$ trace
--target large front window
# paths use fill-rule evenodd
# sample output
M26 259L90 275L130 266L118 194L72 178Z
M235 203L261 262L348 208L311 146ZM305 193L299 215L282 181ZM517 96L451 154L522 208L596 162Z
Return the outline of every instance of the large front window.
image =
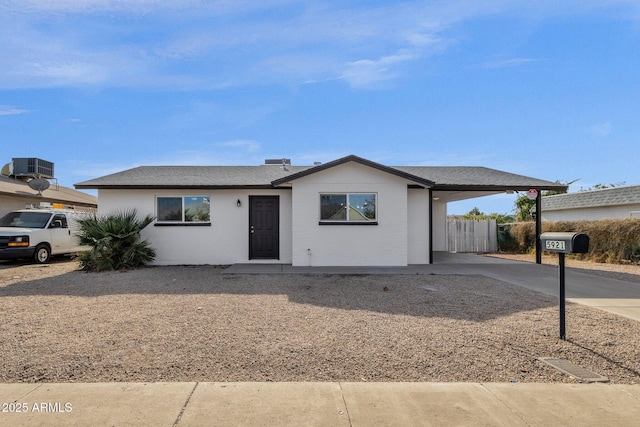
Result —
M186 196L182 197L157 197L157 223L174 223L178 224L183 223L210 223L211 200L210 196Z
M368 224L377 222L376 193L334 193L330 194L320 194L320 223L366 223Z

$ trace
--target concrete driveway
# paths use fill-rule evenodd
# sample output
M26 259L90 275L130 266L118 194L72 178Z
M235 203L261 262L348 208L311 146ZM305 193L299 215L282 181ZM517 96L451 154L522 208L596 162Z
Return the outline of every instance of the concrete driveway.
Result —
M457 270L457 274L479 274L546 294L555 296L559 296L559 269L557 265L539 265L534 263L513 261L468 254L441 254L440 261L451 268ZM566 296L569 301L593 307L636 320L640 321L640 283L591 274L582 270L566 267Z

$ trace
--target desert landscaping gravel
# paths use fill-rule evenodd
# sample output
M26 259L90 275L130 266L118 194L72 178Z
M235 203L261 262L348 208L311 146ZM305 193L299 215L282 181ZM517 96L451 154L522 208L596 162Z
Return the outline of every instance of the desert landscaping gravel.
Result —
M0 263L0 382L205 381L372 381L489 382L573 382L577 381L539 361L538 357L558 357L605 376L613 383L640 383L640 322L576 304L567 305L567 341L559 340L557 299L481 276L443 275L267 275L223 274L223 267L207 266L150 267L127 272L83 273L75 261L59 260L44 266L14 263Z

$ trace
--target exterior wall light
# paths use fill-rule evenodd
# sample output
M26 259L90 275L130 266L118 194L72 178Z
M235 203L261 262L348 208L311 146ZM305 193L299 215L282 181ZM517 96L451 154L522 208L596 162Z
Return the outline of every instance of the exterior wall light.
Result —
M241 201L242 200L238 199L236 205L238 206L236 207L241 207Z

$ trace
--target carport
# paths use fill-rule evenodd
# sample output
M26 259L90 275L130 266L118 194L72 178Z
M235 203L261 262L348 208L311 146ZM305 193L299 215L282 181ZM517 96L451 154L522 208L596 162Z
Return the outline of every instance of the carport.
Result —
M561 184L484 167L424 166L426 167L395 167L395 168L418 176L427 177L435 183L431 190L431 228L430 233L432 253L430 258L432 263L437 262L433 253L446 250L446 232L447 204L452 202L506 193L510 194L521 192L535 195L536 203L536 212L542 212L541 203L541 197L542 191L554 191L567 192L568 186ZM541 215L536 215L536 263L541 264L540 235L542 231L541 222Z

